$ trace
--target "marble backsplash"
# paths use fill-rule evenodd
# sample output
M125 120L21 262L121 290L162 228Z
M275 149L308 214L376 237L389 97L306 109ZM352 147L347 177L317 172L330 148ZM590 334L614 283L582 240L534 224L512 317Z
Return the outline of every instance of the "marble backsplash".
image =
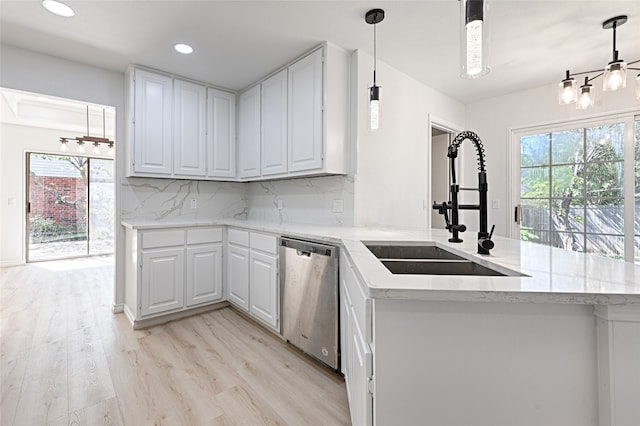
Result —
M248 215L248 185L243 183L143 178L124 178L120 179L121 213L121 220L139 219L156 220L160 221L169 219L200 220L224 218L246 219ZM197 207L192 209L191 204L195 198Z
M293 223L316 224L342 226L352 226L354 215L354 181L353 176L332 176L253 182L248 184L248 220L265 220L280 224ZM334 201L338 204L342 203L342 212L334 212Z

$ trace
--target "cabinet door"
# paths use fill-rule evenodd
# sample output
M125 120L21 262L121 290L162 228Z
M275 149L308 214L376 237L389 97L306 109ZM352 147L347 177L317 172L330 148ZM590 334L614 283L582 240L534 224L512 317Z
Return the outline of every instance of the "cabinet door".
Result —
M206 130L205 125L206 87L186 81L175 80L174 87L174 152L174 174L190 176L206 176L206 157L205 146Z
M142 254L142 270L140 312L142 316L159 313L176 309L183 307L184 283L184 246L179 247L144 250Z
M369 391L369 378L373 376L372 368L373 364L372 353L369 345L365 342L357 321L352 310L351 311L350 337L351 341L349 347L350 352L349 354L348 376L349 384L349 399L352 424L357 425L373 425L373 396Z
M323 50L319 49L290 66L288 70L288 118L288 168L289 172L317 169L322 168L323 114L322 108L323 104L322 94L323 88L323 67L322 58Z
M211 302L222 298L222 246L219 244L212 244L192 247L187 247L187 259L186 263L187 267L186 282L186 305L190 306L207 302Z
M278 302L277 257L257 252L252 250L250 254L250 293L249 297L251 314L263 321L274 329L278 329Z
M173 83L172 78L137 69L135 73L134 94L134 111L133 122L134 130L133 151L134 172L170 175L172 171L172 119L173 97Z
M249 310L249 249L229 244L228 247L227 275L228 295L228 300L232 302L237 306L247 311Z
M258 85L239 95L238 140L238 171L239 177L244 178L255 177L260 176L260 128L261 124L260 119L260 86Z
M235 95L231 93L209 88L207 95L207 118L208 122L207 127L207 164L208 176L234 178L236 175L236 145L235 128L236 124L235 119Z
M287 168L287 71L286 69L266 80L261 84L262 94L261 123L262 123L261 152L261 167L262 175L269 175L286 173Z

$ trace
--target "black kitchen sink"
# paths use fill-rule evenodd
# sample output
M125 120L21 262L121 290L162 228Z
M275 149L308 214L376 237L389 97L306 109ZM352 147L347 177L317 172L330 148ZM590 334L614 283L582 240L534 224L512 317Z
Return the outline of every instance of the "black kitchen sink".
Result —
M499 266L485 266L470 259L451 252L446 249L433 244L410 243L362 242L392 274L423 275L493 276L525 276L527 275Z
M366 247L379 259L435 259L458 260L466 260L466 259L434 245L384 245L366 244Z
M428 260L424 261L408 260L385 260L381 263L393 274L407 274L430 275L462 275L485 276L505 276L508 275L500 272L470 261L438 261Z

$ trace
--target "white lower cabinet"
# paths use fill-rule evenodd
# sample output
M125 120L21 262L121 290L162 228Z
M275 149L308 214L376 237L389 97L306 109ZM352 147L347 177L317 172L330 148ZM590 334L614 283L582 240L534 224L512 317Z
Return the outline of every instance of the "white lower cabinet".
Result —
M366 337L371 335L371 299L367 298L355 273L344 253L341 256L340 272L341 280L340 286L341 308L341 349L342 371L345 377L351 417L352 425L373 425L373 352L371 348L371 339Z
M246 311L250 310L249 309L249 249L244 247L229 244L227 248L227 278L228 300Z
M127 228L125 232L126 244L125 283L125 311L134 327L141 321L172 313L178 312L222 300L222 228L210 227L202 228L181 228L136 230Z
M147 250L142 252L141 287L140 314L144 316L174 310L183 306L184 284L184 247L177 248L163 248Z
M222 244L212 244L200 246L187 247L186 300L186 306L191 306L218 300L222 298Z
M277 237L270 235L231 228L228 232L227 259L227 277L228 299L233 305L245 311L258 320L276 331L279 331L279 299L277 243Z
M277 314L278 302L277 260L275 256L251 250L250 257L250 292L249 296L250 304L249 312L274 328L278 327L278 316Z

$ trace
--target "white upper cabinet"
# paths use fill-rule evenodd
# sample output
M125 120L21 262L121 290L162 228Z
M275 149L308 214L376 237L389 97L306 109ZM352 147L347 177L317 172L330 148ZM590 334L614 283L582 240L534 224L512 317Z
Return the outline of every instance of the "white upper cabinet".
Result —
M173 120L174 134L173 143L174 167L173 171L175 175L190 176L206 176L206 153L205 149L206 127L205 115L206 109L206 86L180 80L174 80L174 113Z
M261 171L263 176L286 173L287 171L287 101L287 68L278 73L261 83L262 102L261 115L262 128L261 139Z
M239 138L238 163L240 180L254 180L338 174L348 174L347 159L349 140L349 72L350 56L348 52L329 43L325 44L286 66L280 71L241 94L238 120Z
M162 73L131 66L127 69L128 113L128 147L125 151L127 166L127 176L167 178L186 178L208 180L237 180L236 169L236 93L217 89Z
M246 178L259 177L261 173L260 167L261 159L260 151L261 137L261 97L260 84L246 91L239 96L238 121L239 121L238 132L238 153L239 157L238 166L238 174L240 178Z
M322 143L323 139L323 99L322 95L323 81L323 50L320 49L303 58L289 67L288 80L289 84L288 107L289 122L288 131L288 171L297 171L322 169L323 151Z
M130 125L134 127L129 134L132 152L132 167L133 173L139 173L165 175L172 175L172 123L173 101L173 81L171 77L137 69L131 73L133 80L133 88L131 95L133 109L130 105Z
M236 142L235 131L236 127L235 120L236 107L235 94L215 89L207 88L207 156L208 172L206 176L216 178L228 178L232 179L236 177Z

